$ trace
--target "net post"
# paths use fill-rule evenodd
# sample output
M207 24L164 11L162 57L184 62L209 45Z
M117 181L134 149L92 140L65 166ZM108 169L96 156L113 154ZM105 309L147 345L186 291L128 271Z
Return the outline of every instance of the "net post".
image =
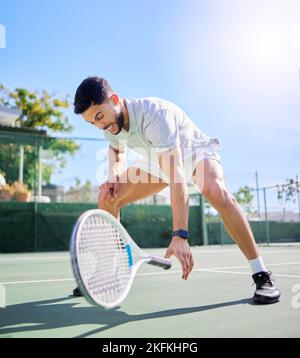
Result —
M205 208L204 198L202 194L198 194L200 195L200 227L202 239L202 242L204 246L208 246L209 245L207 232L207 228L205 218L205 212L204 208Z

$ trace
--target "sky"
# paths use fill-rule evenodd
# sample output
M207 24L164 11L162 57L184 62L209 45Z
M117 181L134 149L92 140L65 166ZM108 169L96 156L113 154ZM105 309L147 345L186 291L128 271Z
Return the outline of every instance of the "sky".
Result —
M115 91L123 98L135 98L151 96L161 97L174 102L182 108L204 133L220 139L222 146L222 161L231 188L254 183L254 172L258 170L261 186L283 182L285 178L300 175L299 145L300 141L300 2L296 0L129 0L104 1L100 0L9 0L0 2L0 23L5 30L5 48L0 48L0 82L9 88L22 87L33 90L46 90L55 95L70 95L72 100L78 84L87 76L96 75L107 78ZM99 164L96 145L85 145L92 154L85 160L85 149L75 161L71 159L68 173L55 177L60 183L76 176L82 178L90 177L93 182L101 180L95 169ZM72 136L103 138L102 133L86 123L70 109L66 112L74 128Z

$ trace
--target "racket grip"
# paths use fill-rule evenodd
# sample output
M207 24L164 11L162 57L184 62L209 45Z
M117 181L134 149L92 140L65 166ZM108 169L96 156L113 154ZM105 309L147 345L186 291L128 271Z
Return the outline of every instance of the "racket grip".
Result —
M165 269L170 269L172 265L171 260L166 258L164 258L160 256L151 256L150 261L148 263L152 265L161 267Z

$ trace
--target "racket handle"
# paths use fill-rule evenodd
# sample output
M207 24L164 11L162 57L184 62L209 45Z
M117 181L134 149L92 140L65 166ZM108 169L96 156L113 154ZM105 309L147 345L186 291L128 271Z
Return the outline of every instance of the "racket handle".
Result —
M170 259L164 258L160 256L151 256L150 261L148 263L152 265L161 267L165 269L170 269L172 265Z

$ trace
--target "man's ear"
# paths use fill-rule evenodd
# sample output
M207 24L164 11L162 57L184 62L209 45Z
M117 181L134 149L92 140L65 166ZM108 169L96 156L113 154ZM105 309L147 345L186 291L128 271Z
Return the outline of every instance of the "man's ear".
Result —
M118 95L116 93L113 93L113 95L112 93L110 98L115 106L116 105L118 104L120 100Z

